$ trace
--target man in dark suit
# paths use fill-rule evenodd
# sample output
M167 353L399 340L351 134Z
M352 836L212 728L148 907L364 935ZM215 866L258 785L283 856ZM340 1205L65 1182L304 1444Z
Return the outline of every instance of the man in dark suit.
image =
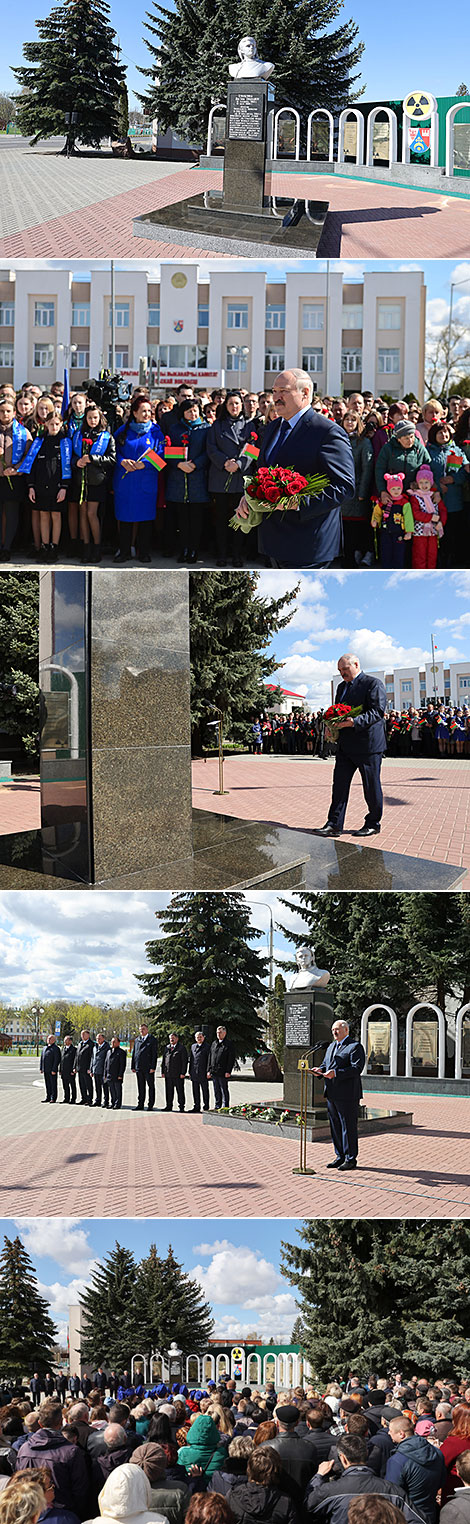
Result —
M145 1105L146 1091L148 1086L148 1111L153 1110L155 1103L155 1073L157 1061L157 1045L156 1038L150 1034L146 1023L140 1023L140 1036L136 1038L132 1054L131 1069L136 1074L138 1093L138 1104L136 1109L144 1109Z
M75 1066L77 1053L77 1049L74 1043L71 1035L67 1035L64 1040L64 1044L61 1057L61 1075L64 1094L64 1099L63 1103L70 1104L76 1104L76 1077Z
M97 1034L96 1044L95 1042L90 1068L95 1087L95 1097L94 1106L108 1108L109 1104L109 1090L107 1085L104 1080L104 1074L106 1058L110 1050L110 1044L105 1038L104 1034L100 1030Z
M350 1037L348 1023L338 1020L332 1026L333 1041L328 1047L321 1065L313 1069L314 1074L324 1076L324 1092L326 1097L330 1129L336 1157L328 1164L326 1168L338 1168L343 1171L355 1169L358 1150L358 1132L357 1128L359 1105L362 1094L361 1074L365 1066L366 1056L362 1044Z
M332 798L327 823L322 827L315 830L314 834L327 837L340 835L342 832L352 779L356 770L360 772L367 809L364 825L353 834L360 837L372 836L379 833L383 809L383 796L380 778L381 763L386 746L386 735L384 717L386 706L386 692L382 681L362 672L358 657L349 653L339 658L338 669L342 680L337 689L334 701L354 708L361 707L361 713L354 718L348 717L342 722L339 733L333 780Z
M91 1072L91 1065L94 1048L94 1043L90 1035L89 1029L82 1029L77 1050L75 1067L78 1075L81 1098L80 1105L92 1106L93 1102L93 1082Z
M188 1065L188 1055L186 1047L177 1034L173 1032L169 1037L169 1041L164 1050L162 1061L162 1072L165 1082L165 1096L166 1100L165 1111L172 1112L175 1088L177 1095L180 1113L185 1111L185 1077Z
M266 425L256 466L286 466L306 475L320 474L327 476L329 485L320 496L306 499L297 511L275 512L263 521L258 531L260 553L268 557L272 566L293 567L327 567L340 555L342 540L341 501L353 496L355 489L355 475L352 451L346 432L324 415L313 410L311 406L313 386L307 372L295 368L277 375L273 390L278 419ZM238 517L247 517L246 499L242 498L237 510Z
M193 1112L201 1112L201 1090L202 1092L203 1106L205 1111L209 1111L209 1084L207 1076L210 1050L209 1045L203 1033L199 1030L195 1035L195 1041L191 1046L189 1058L189 1075L192 1082L193 1099L194 1103Z
M40 1071L44 1077L46 1092L46 1101L50 1103L55 1103L57 1099L57 1083L61 1065L61 1053L53 1034L49 1034L46 1044L42 1051L40 1061Z

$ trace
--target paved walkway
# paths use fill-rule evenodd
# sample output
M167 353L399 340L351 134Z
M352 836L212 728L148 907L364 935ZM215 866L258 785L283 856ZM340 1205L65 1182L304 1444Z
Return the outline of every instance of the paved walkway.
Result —
M28 831L37 829L40 824L40 785L38 776L32 776L25 779L21 778L14 778L11 783L0 782L0 836L22 830Z
M43 1087L32 1083L37 1076L37 1061L24 1059L24 1083L15 1060L0 1059L0 1087L2 1099L2 1160L0 1203L2 1215L62 1215L65 1207L72 1216L201 1217L347 1217L470 1217L470 1174L464 1163L468 1133L468 1099L387 1096L387 1105L413 1111L415 1127L362 1139L358 1172L345 1176L326 1170L332 1147L326 1140L308 1146L308 1164L317 1171L315 1177L297 1177L291 1173L298 1161L298 1142L237 1132L230 1128L208 1128L200 1116L138 1113L124 1108L135 1106L134 1077L127 1075L122 1113L42 1105ZM242 1081L232 1087L234 1099L254 1099L255 1087ZM262 1087L270 1098L276 1096L276 1086ZM157 1088L157 1105L163 1105L161 1080ZM371 1095L368 1103L377 1106L383 1098ZM8 1081L8 1063L14 1064Z
M220 171L200 170L187 165L138 160L118 160L102 155L66 160L51 146L33 150L22 140L4 138L0 146L0 255L5 258L200 258L214 251L209 248L181 246L178 241L161 243L133 237L132 218L208 188L221 187ZM302 191L308 198L329 201L329 212L319 251L321 257L421 258L425 247L428 258L466 257L470 243L470 200L376 183L314 174L302 178ZM279 195L299 195L299 176L274 175L266 188Z
M470 868L470 759L426 759L419 761L386 759L382 769L385 803L383 826L379 836L367 838L367 845L402 854ZM222 799L213 792L218 786L218 765L216 759L193 762L193 802L196 807L248 820L270 821L307 830L325 823L330 802L333 762L316 759L242 756L227 758L224 770L226 796ZM348 831L359 828L364 822L365 808L360 780L353 782L346 820ZM463 887L470 887L469 870Z

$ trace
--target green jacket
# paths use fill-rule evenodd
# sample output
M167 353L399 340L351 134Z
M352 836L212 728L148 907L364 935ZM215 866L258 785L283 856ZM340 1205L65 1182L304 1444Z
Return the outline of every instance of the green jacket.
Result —
M192 1465L200 1466L206 1477L210 1478L226 1457L226 1448L220 1441L219 1432L212 1418L207 1414L198 1414L189 1431L187 1444L181 1447L178 1453L178 1462L188 1471Z
M407 490L415 479L417 469L424 464L430 464L430 456L420 437L416 435L414 446L406 450L402 446L399 439L393 436L382 447L376 463L376 484L379 494L387 489L387 485L384 479L385 473L390 474L404 473L403 490Z

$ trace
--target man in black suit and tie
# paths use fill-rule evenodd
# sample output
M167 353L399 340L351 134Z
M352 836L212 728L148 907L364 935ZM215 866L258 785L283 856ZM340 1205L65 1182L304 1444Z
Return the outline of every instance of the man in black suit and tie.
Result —
M268 557L272 566L287 567L327 567L340 555L342 540L341 502L354 494L355 486L354 462L348 436L343 429L322 414L312 410L313 385L307 372L296 368L280 373L276 378L272 394L279 418L265 427L257 466L283 466L292 468L304 475L327 475L329 484L322 494L305 500L298 511L275 512L263 521L258 532L260 553ZM244 496L237 509L238 517L247 517L248 507Z
M148 1110L153 1110L155 1103L155 1073L157 1061L157 1045L156 1038L150 1034L147 1024L142 1022L140 1026L140 1034L135 1041L132 1054L131 1069L136 1074L138 1094L138 1104L136 1109L144 1109L146 1092L148 1086Z
M327 823L313 833L324 837L337 836L342 833L352 779L356 770L360 772L367 809L366 819L361 829L351 834L361 837L379 834L383 808L383 796L380 777L382 759L386 746L386 735L384 718L386 706L386 690L381 681L362 672L358 657L349 653L339 658L338 667L342 680L336 691L335 701L354 708L361 707L361 713L354 718L348 716L342 723L339 732L333 779L332 797Z
M333 1041L328 1047L321 1065L313 1069L313 1074L324 1076L324 1092L326 1097L331 1134L336 1156L326 1167L348 1171L356 1168L358 1148L358 1132L357 1128L359 1104L362 1094L361 1074L365 1066L366 1056L362 1044L349 1036L349 1027L347 1022L338 1019L332 1026Z

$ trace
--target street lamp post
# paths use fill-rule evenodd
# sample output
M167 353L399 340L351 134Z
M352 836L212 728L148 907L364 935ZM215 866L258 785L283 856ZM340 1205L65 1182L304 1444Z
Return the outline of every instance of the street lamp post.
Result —
M242 369L242 359L246 360L250 352L249 346L243 346L239 345L237 346L229 346L229 352L233 357L237 356L237 362L236 367L237 376L239 380Z
M261 905L269 910L270 922L269 945L269 992L272 993L274 989L274 923L272 907L268 902L256 900L256 903Z
M36 1056L39 1056L39 1044L41 1033L40 1031L41 1019L44 1014L44 1008L40 1007L32 1007L30 1013L33 1019L34 1033L34 1037L36 1048Z
M68 368L69 355L71 357L77 350L78 346L74 343L59 343L57 346L58 351L63 351L64 368Z

